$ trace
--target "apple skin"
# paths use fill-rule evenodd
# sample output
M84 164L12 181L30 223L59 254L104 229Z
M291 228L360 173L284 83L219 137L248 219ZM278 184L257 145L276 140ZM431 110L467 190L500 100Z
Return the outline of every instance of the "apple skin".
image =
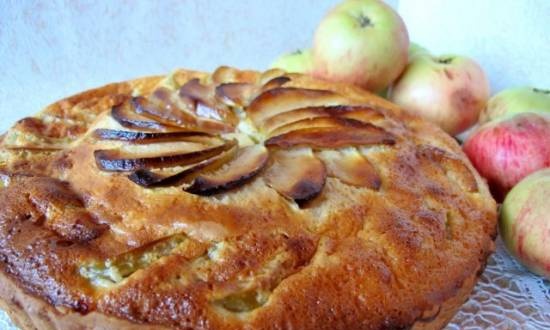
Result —
M466 57L449 55L440 57L426 56L417 56L414 61L409 64L401 76L392 87L389 94L389 99L409 112L417 115L437 124L449 134L454 135L461 133L477 122L480 112L486 104L490 94L489 83L485 74L479 65L474 61Z
M522 180L507 195L501 209L499 225L502 238L509 252L524 265L533 272L550 279L550 167L533 173Z
M347 0L332 9L323 19L315 31L313 49L313 76L324 80L356 84L368 90L376 92L381 91L397 78L406 66L409 43L408 33L401 17L390 7L381 1L377 0Z
M543 168L550 167L550 117L534 113L522 113L509 118L490 122L483 125L467 139L463 147L464 151L480 174L487 180L495 199L502 201L508 191L522 179L531 173Z
M539 112L550 113L550 90L546 90L529 87L518 87L520 88L515 88L504 90L493 96L489 101L486 107L480 114L480 123L485 123L501 116L511 116L518 113L529 112Z
M278 58L272 63L271 68L278 68L290 73L297 73L308 74L312 71L313 67L313 62L312 53L310 49L306 49L302 50L298 50L294 52L282 55Z
M413 62L416 58L426 56L431 56L430 52L425 48L416 43L412 42L411 41L409 46L408 53L408 61L409 63Z

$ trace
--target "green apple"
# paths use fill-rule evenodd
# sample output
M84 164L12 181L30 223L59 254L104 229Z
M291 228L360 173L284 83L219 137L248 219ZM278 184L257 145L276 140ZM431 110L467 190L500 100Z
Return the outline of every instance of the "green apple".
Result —
M520 87L511 89L504 90L493 96L489 101L486 107L480 114L480 123L488 122L498 117L509 117L518 113L529 112L543 112L550 113L550 90L546 90L529 87Z
M510 191L505 199L501 209L499 226L502 238L507 248L513 256L533 272L550 279L550 167L533 173L522 180Z
M300 73L307 74L311 72L313 67L312 53L310 49L303 50L297 50L294 52L282 55L272 63L271 68L278 68L290 73Z
M324 80L352 83L375 92L382 90L398 77L406 66L409 43L408 34L404 23L400 16L390 7L381 1L377 0L346 0L331 10L321 21L315 32L313 50L313 75Z
M417 44L418 43L411 42L408 51L408 62L410 63L414 61L417 57L427 56L431 56L430 52L425 48Z
M411 113L415 114L437 124L452 136L464 131L477 122L480 112L486 104L489 97L489 83L481 67L474 60L462 56L450 55L441 57L425 56L417 56L408 66L392 87L389 94L389 99Z

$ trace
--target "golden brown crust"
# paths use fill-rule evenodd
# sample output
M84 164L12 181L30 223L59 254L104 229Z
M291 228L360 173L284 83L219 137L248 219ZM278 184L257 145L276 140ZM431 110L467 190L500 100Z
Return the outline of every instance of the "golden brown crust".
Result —
M328 177L318 197L299 207L279 195L265 183L261 175L240 188L208 198L184 193L175 187L148 190L131 183L125 175L101 173L94 162L93 151L113 144L95 141L86 133L92 128L108 128L114 125L106 110L134 94L148 95L161 80L160 76L111 85L69 98L48 107L35 119L27 119L10 131L4 139L0 165L7 188L0 189L0 248L3 290L0 294L22 328L60 329L66 321L84 328L132 328L257 329L366 329L399 328L431 329L443 326L467 297L475 282L476 275L493 249L496 209L485 185L453 139L434 126L406 114L392 104L352 86L325 83L297 75L287 75L292 79L284 86L331 90L349 98L352 104L366 104L379 110L385 117L375 124L398 138L395 145L357 148L382 179L376 189L351 186L335 177ZM122 262L163 245L165 237L185 236L176 246L151 263L143 262L134 270L104 288L89 280L89 265L109 259ZM245 82L257 81L259 73L226 69L212 76L180 69L170 78L178 87L192 78ZM26 140L12 132L32 133L42 139ZM58 125L44 119L52 115L62 122ZM37 153L22 149L39 146ZM45 312L49 320L38 321Z
M31 330L84 329L104 330L112 329L123 330L129 329L136 330L163 330L168 328L156 325L152 326L130 322L95 312L84 315L61 311L21 290L12 280L0 272L0 281L3 285L0 289L0 306L10 317L14 324L22 330ZM450 321L460 307L468 298L478 278L474 273L464 283L454 296L448 299L441 305L435 307L412 325L411 329L420 330L441 329Z

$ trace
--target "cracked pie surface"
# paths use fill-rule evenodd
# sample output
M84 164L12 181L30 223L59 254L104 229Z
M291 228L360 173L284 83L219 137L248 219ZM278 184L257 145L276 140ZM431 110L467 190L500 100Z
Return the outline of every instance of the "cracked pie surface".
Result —
M150 77L109 85L61 100L33 117L22 119L0 138L0 303L22 329L392 329L397 328L436 329L445 325L468 296L494 247L496 231L496 206L485 185L453 139L438 128L405 113L392 104L355 87L318 81L308 77L272 70L261 73L221 67L211 74L179 70L165 77Z

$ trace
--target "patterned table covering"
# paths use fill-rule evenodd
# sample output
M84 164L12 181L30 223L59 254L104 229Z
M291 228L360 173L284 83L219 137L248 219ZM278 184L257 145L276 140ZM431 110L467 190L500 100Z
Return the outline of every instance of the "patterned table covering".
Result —
M497 242L497 252L490 258L487 267L468 302L465 304L445 330L497 329L502 330L531 329L535 330L550 329L550 282L530 273L511 258L506 251L500 238ZM17 330L4 312L0 310L0 330Z

